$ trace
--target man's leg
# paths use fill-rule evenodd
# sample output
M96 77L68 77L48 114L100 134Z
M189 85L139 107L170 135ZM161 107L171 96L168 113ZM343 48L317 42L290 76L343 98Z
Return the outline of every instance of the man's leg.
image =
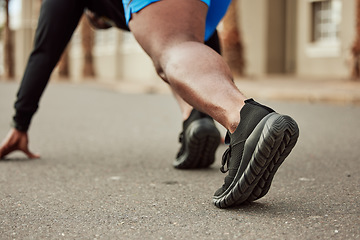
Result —
M178 0L164 0L150 5L139 12L133 14L129 24L131 30L137 40L152 59L159 74L164 80L168 82L174 91L183 99L197 110L207 113L232 132L235 130L240 120L239 112L244 103L245 98L236 87L233 82L230 70L220 55L207 46L203 44L205 22L208 6L202 2L198 0L176 1Z
M191 112L193 109L193 107L186 102L174 91L172 91L174 96L177 101L181 111L183 120L185 121L190 116ZM219 38L217 31L215 31L211 37L206 41L205 40L205 45L209 47L221 55L221 48Z
M173 163L174 167L180 169L206 168L213 164L215 160L215 153L221 141L221 135L212 118L205 114L198 111L186 102L174 91L173 93L181 109L183 119L182 130L179 136L180 148ZM220 54L220 45L217 31L215 31L211 37L204 43L215 51Z
M222 172L228 172L222 187L217 190L213 198L214 204L219 207L228 207L259 198L266 194L276 171L294 146L298 137L298 128L296 122L287 116L276 113L271 109L250 99L245 101L245 96L235 87L230 70L220 55L201 42L204 37L205 21L207 13L207 6L199 0L188 0L184 1L172 0L164 0L149 5L137 13L133 13L130 28L138 42L152 59L159 75L170 84L172 88L179 96L196 109L208 114L228 129L227 140L230 144L229 148L224 154Z

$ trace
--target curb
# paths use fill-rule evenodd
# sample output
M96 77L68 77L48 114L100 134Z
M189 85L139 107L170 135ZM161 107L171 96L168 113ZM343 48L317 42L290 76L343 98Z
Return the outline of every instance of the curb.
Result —
M320 102L347 104L355 104L360 105L360 82L356 82L348 80L341 80L337 79L333 80L307 80L292 79L286 78L288 79L263 79L259 80L237 79L235 83L246 95L256 98L270 100L293 101Z

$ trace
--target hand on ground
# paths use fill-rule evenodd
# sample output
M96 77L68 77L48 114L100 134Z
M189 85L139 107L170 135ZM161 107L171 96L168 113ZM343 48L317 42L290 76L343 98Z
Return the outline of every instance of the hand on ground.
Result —
M17 150L21 151L26 154L28 158L32 159L36 159L41 157L40 156L31 152L30 151L28 147L28 134L25 132L21 132L13 128L14 129L11 129L6 137L3 141L0 146L0 159L3 158L10 153Z

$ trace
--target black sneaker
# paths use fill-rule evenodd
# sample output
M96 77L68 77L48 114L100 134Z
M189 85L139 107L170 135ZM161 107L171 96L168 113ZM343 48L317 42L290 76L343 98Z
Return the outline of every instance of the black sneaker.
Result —
M191 113L188 119L183 122L183 131L179 137L179 141L182 145L173 164L175 168L182 169L205 168L210 166L214 162L215 158L215 153L219 145L220 141L220 133L216 127L213 119L209 116L194 109Z
M273 178L276 171L295 145L299 134L299 130L295 121L289 116L278 114L271 109L258 103L251 99L245 101L245 105L240 112L241 120L236 130L233 134L227 133L225 141L231 145L225 152L223 156L221 172L229 172L225 178L225 182L223 186L215 192L213 199L214 204L218 207L222 208L239 205L241 203L255 200L265 195L269 189ZM227 170L224 169L227 164Z

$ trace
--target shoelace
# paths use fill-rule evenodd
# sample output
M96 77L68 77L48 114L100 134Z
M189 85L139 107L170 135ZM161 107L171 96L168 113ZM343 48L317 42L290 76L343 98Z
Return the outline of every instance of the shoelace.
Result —
M241 141L236 143L235 143L232 145L229 144L229 146L224 153L222 157L222 167L220 169L221 172L224 173L228 172L229 170L229 164L231 156L231 151L233 147L244 142L246 140ZM227 165L227 169L225 169L225 165Z

